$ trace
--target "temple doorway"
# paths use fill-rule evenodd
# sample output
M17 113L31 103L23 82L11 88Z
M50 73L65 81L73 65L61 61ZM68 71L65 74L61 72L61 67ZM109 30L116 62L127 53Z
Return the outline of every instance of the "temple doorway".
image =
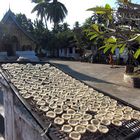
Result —
M16 36L12 36L12 38L11 36L9 40L6 44L5 42L6 53L7 51L7 56L16 56L16 50L18 49L19 43L19 42Z

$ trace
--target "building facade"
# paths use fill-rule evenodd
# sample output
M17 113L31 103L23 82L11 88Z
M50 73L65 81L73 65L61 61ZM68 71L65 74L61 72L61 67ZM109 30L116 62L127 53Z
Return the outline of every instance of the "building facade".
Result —
M76 47L66 47L68 48L63 48L59 49L59 57L62 58L74 58L72 59L78 60L80 56L81 55L77 52Z
M1 40L0 45L0 54L3 55L11 56L22 55L22 51L23 53L23 54L31 52L34 52L34 50L36 46L36 42L33 37L22 28L16 20L15 14L9 9L9 10L4 16L1 22L2 27L1 28L1 33L3 37Z

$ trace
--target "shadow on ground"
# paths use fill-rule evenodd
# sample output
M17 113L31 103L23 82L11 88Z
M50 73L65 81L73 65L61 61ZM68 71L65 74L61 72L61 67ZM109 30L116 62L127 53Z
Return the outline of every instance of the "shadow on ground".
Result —
M93 77L87 75L76 71L72 69L67 65L55 63L53 62L54 65L66 73L72 76L76 77L76 79L84 81L93 81L91 82L96 81L94 82L98 83L113 84L114 85L121 86L118 84L112 83L104 80Z

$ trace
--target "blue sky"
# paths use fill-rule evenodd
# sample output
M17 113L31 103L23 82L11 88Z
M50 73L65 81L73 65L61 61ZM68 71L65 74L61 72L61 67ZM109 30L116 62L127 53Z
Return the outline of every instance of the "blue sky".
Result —
M71 26L72 27L75 22L75 21L79 21L80 25L81 24L85 21L85 19L91 16L92 14L92 12L88 11L85 10L87 9L99 5L103 6L107 3L108 3L112 6L115 7L115 1L117 0L58 0L61 2L67 7L68 11L68 15L65 20L65 22L69 23ZM33 21L36 17L36 14L31 14L31 11L35 5L36 4L31 3L31 0L0 0L0 20L1 20L3 16L9 8L9 4L11 9L14 13L21 13L19 12L26 14L27 17L32 19ZM140 3L140 0L131 0L134 2ZM49 26L51 27L51 23Z

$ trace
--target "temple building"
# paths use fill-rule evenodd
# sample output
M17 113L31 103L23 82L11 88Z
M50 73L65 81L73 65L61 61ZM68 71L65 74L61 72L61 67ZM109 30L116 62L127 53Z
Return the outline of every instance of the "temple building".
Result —
M25 30L19 24L16 20L15 14L9 9L4 16L1 21L0 36L1 34L0 49L0 55L3 54L7 55L8 56L20 56L20 55L28 53L29 55L32 51L33 53L36 46L36 42L32 36Z

